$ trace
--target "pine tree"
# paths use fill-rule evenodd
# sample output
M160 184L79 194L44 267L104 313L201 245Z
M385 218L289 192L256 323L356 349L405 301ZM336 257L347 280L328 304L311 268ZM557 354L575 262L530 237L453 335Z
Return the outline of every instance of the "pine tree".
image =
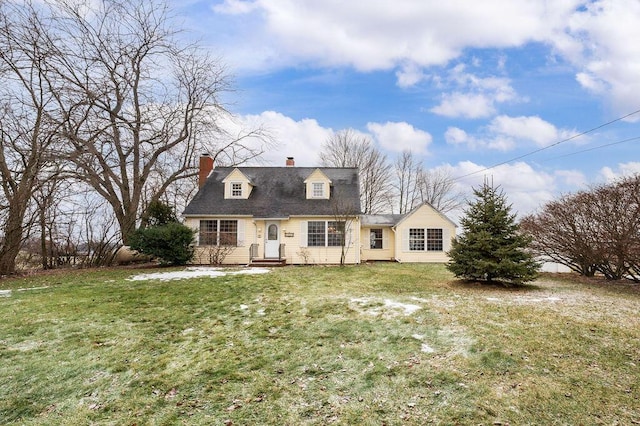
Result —
M531 240L523 234L519 233L519 227L503 192L485 182L479 189L473 189L476 200L470 203L461 222L463 233L452 242L452 247L448 254L451 260L446 267L458 277L466 279L492 281L501 280L518 284L536 279L539 265L526 249Z

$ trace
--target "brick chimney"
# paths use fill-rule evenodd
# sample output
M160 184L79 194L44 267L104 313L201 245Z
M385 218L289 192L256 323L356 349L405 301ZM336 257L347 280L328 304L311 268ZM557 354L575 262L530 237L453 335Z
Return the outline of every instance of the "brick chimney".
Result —
M199 164L199 174L198 183L200 189L205 183L207 178L214 167L214 161L212 157L207 153L200 155Z
M286 162L286 166L289 167L294 167L295 165L294 157L287 157Z

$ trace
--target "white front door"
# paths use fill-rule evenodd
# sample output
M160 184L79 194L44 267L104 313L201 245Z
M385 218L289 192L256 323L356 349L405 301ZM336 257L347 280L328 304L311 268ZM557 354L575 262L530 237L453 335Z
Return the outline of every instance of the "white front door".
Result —
M266 222L265 243L265 258L279 258L280 232L279 228L280 222Z

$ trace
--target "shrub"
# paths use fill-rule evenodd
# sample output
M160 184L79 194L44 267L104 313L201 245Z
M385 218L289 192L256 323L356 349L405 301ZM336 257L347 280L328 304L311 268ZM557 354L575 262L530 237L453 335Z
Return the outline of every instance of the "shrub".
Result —
M182 224L175 222L171 222L166 224L137 230L130 236L130 247L140 252L157 258L162 264L183 265L189 262L193 258L194 252L192 244L194 236L194 230Z

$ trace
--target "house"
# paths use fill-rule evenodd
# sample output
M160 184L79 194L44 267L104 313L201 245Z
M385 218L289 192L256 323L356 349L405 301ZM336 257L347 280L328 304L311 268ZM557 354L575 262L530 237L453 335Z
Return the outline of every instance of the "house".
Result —
M298 264L353 264L374 260L392 260L404 262L446 262L451 239L455 234L455 224L426 203L405 215L361 215L358 168L308 167L296 167L293 158L288 158L285 167L214 167L212 158L205 155L200 158L199 190L183 212L187 225L197 231L195 262L201 264L215 263L223 258L225 264L245 264L269 261Z

